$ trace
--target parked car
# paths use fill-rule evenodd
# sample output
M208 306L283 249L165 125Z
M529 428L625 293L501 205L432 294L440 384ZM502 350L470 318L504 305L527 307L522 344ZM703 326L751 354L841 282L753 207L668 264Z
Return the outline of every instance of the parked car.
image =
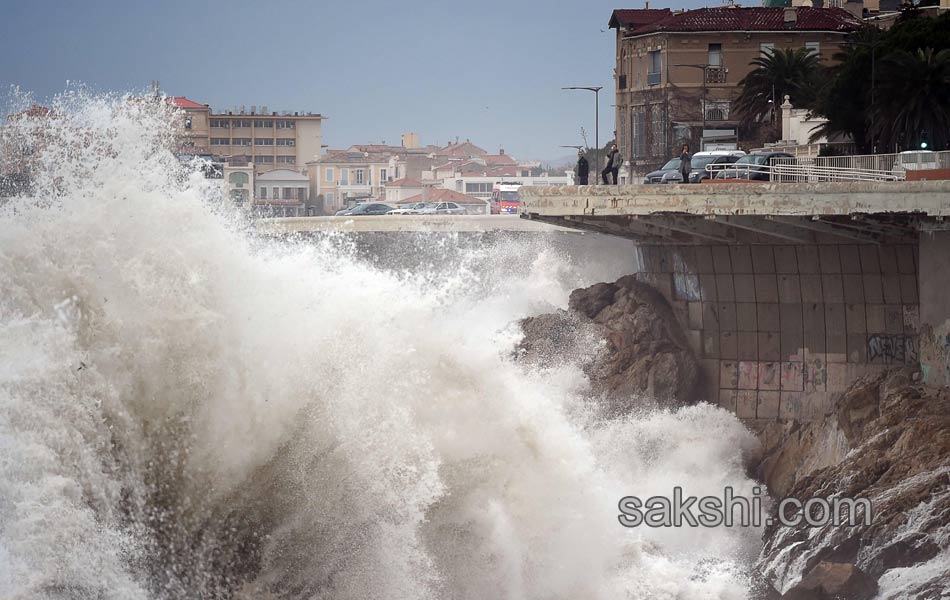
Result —
M770 180L771 168L777 158L795 158L792 154L784 152L755 152L739 158L731 167L723 169L716 174L715 179L735 179L765 181Z
M337 216L359 216L382 215L386 214L394 208L390 205L376 202L364 202L356 205L348 209L345 209L336 213Z
M740 150L720 150L716 151L697 152L692 158L691 163L691 169L689 175L689 183L699 183L704 180L712 178L715 174L705 169L709 165L718 165L713 167L715 169L721 169L724 165L733 164L747 153Z
M681 160L677 157L670 160L658 169L647 174L644 178L643 184L658 184L668 182L673 182L674 177L676 181L682 181L680 170Z
M422 202L417 202L410 205L400 207L389 211L387 214L396 215L415 214L419 214L420 211L426 208L429 204Z
M927 150L916 150L914 151L905 151L900 153L895 161L893 169L896 173L903 174L910 170L934 170L940 168L938 157L935 152Z
M423 209L419 211L419 214L438 215L462 215L466 214L466 209L453 202L440 202Z

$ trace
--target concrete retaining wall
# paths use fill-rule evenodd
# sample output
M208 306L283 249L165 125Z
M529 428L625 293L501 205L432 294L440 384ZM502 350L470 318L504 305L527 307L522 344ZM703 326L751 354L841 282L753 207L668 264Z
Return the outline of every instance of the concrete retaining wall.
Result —
M783 420L815 420L830 410L835 393L843 390L858 376L899 364L915 364L920 360L917 246L911 245L878 246L874 245L734 245L705 246L640 246L638 250L642 270L639 278L657 287L671 300L703 365L705 399L729 409L748 422Z

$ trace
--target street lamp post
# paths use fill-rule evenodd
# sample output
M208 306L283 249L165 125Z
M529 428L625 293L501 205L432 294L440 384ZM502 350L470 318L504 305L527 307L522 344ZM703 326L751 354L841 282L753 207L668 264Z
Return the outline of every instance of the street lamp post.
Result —
M604 88L601 86L572 86L568 87L563 87L562 90L585 90L594 92L595 96L595 165L597 165L597 171L600 171L599 154L599 91Z
M882 46L882 42L876 35L874 40L869 42L855 41L850 42L856 46L870 48L871 52L871 117L871 136L872 154L876 154L876 147L875 112L874 108L875 100L875 56L877 47Z
M674 64L673 67L687 67L701 69L702 71L702 104L701 108L702 114L702 129L700 139L700 151L704 151L703 143L706 126L706 108L705 104L707 100L707 92L706 77L707 69L712 65L706 64Z

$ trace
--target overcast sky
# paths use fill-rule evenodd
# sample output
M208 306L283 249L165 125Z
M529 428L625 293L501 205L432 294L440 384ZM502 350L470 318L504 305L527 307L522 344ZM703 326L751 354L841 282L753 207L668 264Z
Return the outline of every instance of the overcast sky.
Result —
M587 129L593 145L594 105L593 93L560 91L563 85L601 85L601 142L611 138L613 129L613 32L606 27L612 8L642 8L643 1L619 4L606 0L586 0L564 3L536 0L430 1L336 0L180 1L142 2L125 0L43 1L4 1L0 23L0 85L19 85L41 101L64 89L67 81L80 81L97 90L126 91L143 90L156 78L168 95L183 95L221 111L242 105L266 105L272 111L295 110L325 113L324 142L334 148L369 142L399 143L400 132L418 131L422 143L444 144L455 137L468 138L491 152L501 147L519 158L549 159L570 154L558 145L581 144L580 127ZM702 1L651 2L651 8L694 6Z

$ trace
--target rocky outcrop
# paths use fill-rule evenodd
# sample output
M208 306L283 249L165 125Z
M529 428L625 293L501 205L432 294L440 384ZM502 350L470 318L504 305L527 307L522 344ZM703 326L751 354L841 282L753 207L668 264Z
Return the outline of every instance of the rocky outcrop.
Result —
M782 596L782 600L835 600L839 599L856 600L869 600L874 597L878 590L877 582L853 564L822 562L814 567L802 580Z
M700 375L699 365L669 304L658 291L630 275L611 283L600 283L572 292L568 310L525 319L521 323L525 335L517 351L522 360L543 366L566 360L581 364L590 378L593 393L607 399L612 409L622 411L631 407L636 400L664 405L694 402L696 388Z
M767 527L760 562L761 572L790 598L871 598L874 594L868 582L876 583L885 598L939 598L938 591L950 589L950 468L950 390L921 385L914 370L898 370L858 380L835 401L834 412L822 422L792 428L784 441L760 464L760 476L771 482L773 498L793 497L802 502L814 497L869 499L872 517L853 526L845 525L811 528L804 523L790 528L777 523ZM829 582L841 580L861 593L832 592Z

